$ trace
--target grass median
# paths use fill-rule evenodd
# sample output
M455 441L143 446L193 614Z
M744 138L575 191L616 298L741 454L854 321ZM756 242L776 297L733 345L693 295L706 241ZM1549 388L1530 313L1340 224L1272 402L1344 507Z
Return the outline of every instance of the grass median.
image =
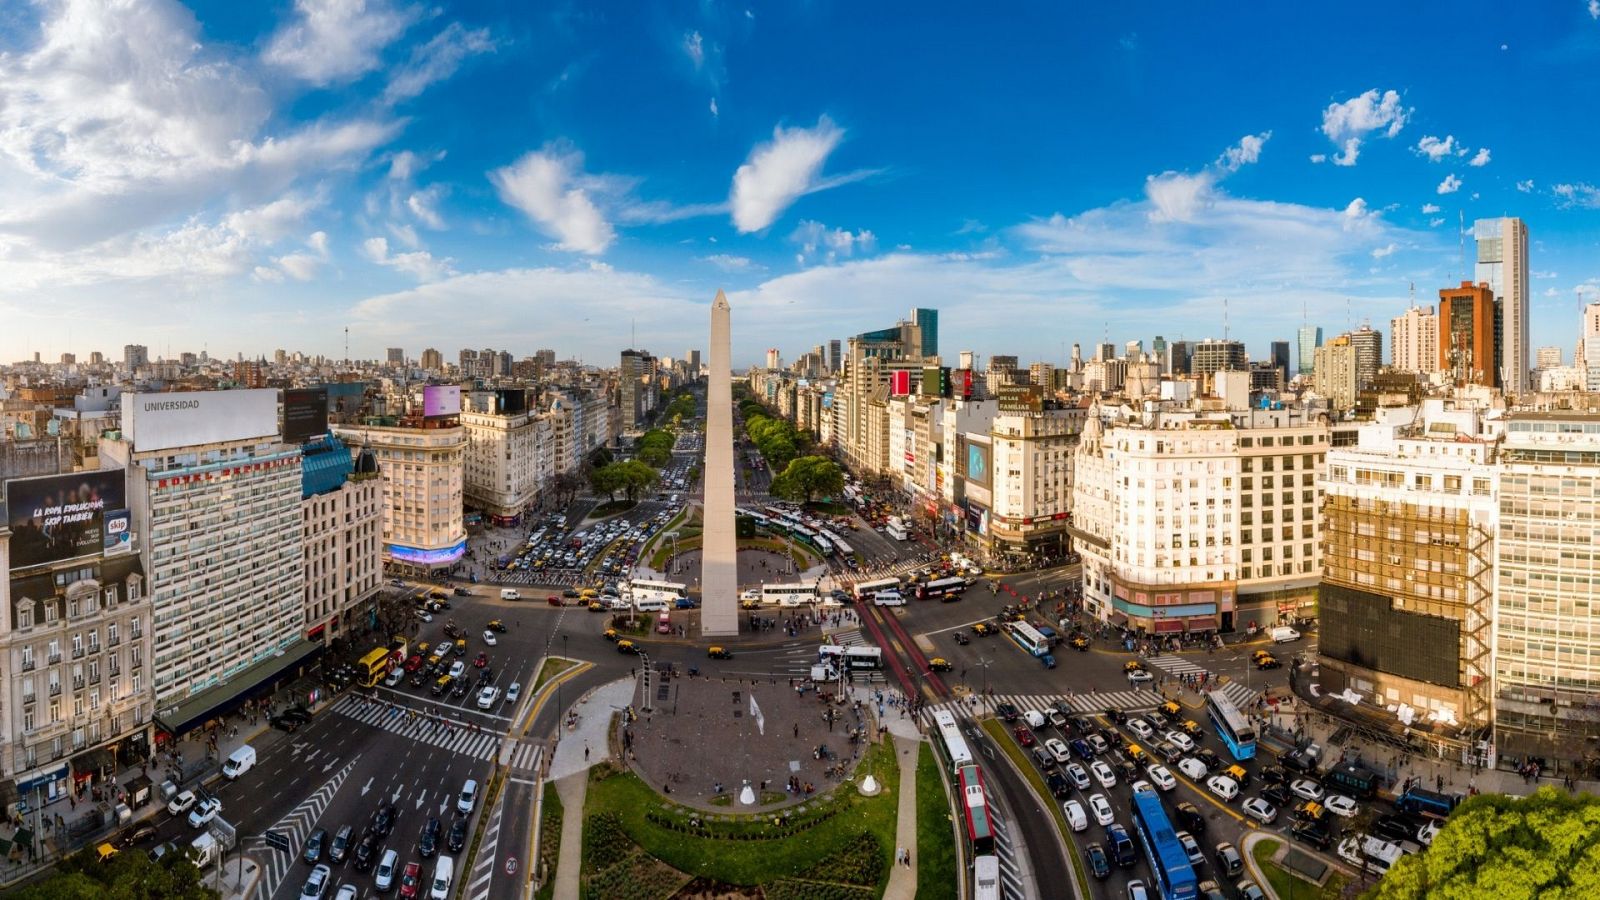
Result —
M1346 876L1334 871L1321 886L1302 878L1274 862L1273 857L1282 843L1275 840L1262 840L1255 844L1251 851L1254 862L1261 869L1279 900L1337 900L1344 895L1347 882Z
M558 791L553 782L545 782L542 806L540 845L537 849L539 869L543 876L542 884L535 894L535 900L552 900L559 856L563 815L563 810Z
M535 682L531 689L529 694L537 694L540 688L566 670L578 665L577 661L563 658L547 657L542 665Z
M1083 897L1090 897L1094 895L1079 855L1076 851L1076 845L1060 804L1054 798L1036 767L1032 765L1008 733L1003 723L993 718L982 720L981 726L1008 757L1038 795L1045 800L1045 805L1050 811L1067 850L1067 857Z
M921 742L916 770L917 816L917 887L916 900L956 900L958 859L954 834L952 807L939 770L941 764L927 742Z

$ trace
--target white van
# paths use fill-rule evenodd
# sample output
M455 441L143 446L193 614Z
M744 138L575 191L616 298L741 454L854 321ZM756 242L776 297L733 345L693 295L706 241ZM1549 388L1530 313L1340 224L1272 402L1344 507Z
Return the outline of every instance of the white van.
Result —
M256 761L256 752L253 747L247 744L241 746L234 751L222 765L222 774L230 780L236 779L251 769Z
M465 783L458 799L457 808L462 815L470 815L474 809L478 787L476 780L468 779Z
M384 851L375 873L375 889L381 892L390 890L394 887L395 874L398 867L398 856L397 851L391 849Z
M448 900L453 876L453 860L450 856L441 855L436 862L434 876L430 886L429 896L430 900Z
M520 600L520 594L516 589L506 588L500 589L500 599L504 600L513 601Z
M659 612L668 610L669 606L666 600L661 598L645 599L641 598L634 601L635 608L640 612Z
M210 832L205 832L194 838L190 845L193 852L193 860L196 867L204 871L207 866L215 861L218 850L218 845Z
M1270 629L1269 635L1274 643L1281 643L1292 642L1300 639L1301 635L1298 631L1291 627L1285 626L1275 626Z
M899 591L881 591L875 594L873 598L874 605L879 606L901 606L906 604L904 596Z

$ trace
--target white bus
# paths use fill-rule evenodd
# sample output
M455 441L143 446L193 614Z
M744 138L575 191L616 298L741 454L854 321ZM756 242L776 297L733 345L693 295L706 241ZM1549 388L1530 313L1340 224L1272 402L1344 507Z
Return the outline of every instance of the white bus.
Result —
M934 712L934 720L941 742L945 748L954 772L964 766L973 764L973 758L954 716L951 712L944 710Z
M796 607L815 603L819 598L817 584L779 584L769 585L763 584L760 596L762 604L786 607Z
M1005 628L1013 641L1033 656L1038 657L1045 655L1050 651L1050 644L1048 639L1032 626L1025 622L1013 622L1006 624Z
M833 555L833 543L825 536L819 533L813 533L811 540L824 557Z
M634 580L622 583L618 586L620 594L631 597L635 602L641 601L660 600L672 605L680 598L687 596L687 584L662 581Z
M1001 897L1000 888L1000 871L997 855L983 855L975 858L973 862L973 900L997 900Z
M885 526L885 534L898 541L904 541L908 540L908 536L905 530L899 524L891 522Z
M856 583L853 587L854 596L859 601L867 600L880 591L893 590L899 590L900 582L898 578L891 577L877 580Z
M846 669L853 671L861 671L865 670L876 671L882 668L882 649L876 646L864 645L843 646L839 645L822 645L819 649L819 661L836 665L842 661Z
M855 552L851 546L841 539L833 538L833 543L838 554L842 557L847 557L852 556Z

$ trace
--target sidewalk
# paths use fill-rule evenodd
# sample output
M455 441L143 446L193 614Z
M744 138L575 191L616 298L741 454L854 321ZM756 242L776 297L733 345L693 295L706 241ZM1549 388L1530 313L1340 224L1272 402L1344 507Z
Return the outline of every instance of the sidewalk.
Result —
M556 787L564 811L559 852L552 900L579 900L582 853L583 816L582 812L586 796L588 775L586 769L556 780Z
M884 895L884 900L913 900L917 893L916 854L917 849L916 770L920 739L907 739L896 734L893 742L899 765L899 781L896 837L897 851L904 850L904 864L899 862L899 852Z

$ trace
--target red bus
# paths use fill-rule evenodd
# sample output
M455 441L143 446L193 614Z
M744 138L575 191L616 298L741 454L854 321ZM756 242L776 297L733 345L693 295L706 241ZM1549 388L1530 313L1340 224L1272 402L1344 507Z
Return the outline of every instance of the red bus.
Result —
M959 768L958 781L961 797L963 820L974 856L994 853L994 835L988 811L986 796L982 781L981 770L975 764Z

